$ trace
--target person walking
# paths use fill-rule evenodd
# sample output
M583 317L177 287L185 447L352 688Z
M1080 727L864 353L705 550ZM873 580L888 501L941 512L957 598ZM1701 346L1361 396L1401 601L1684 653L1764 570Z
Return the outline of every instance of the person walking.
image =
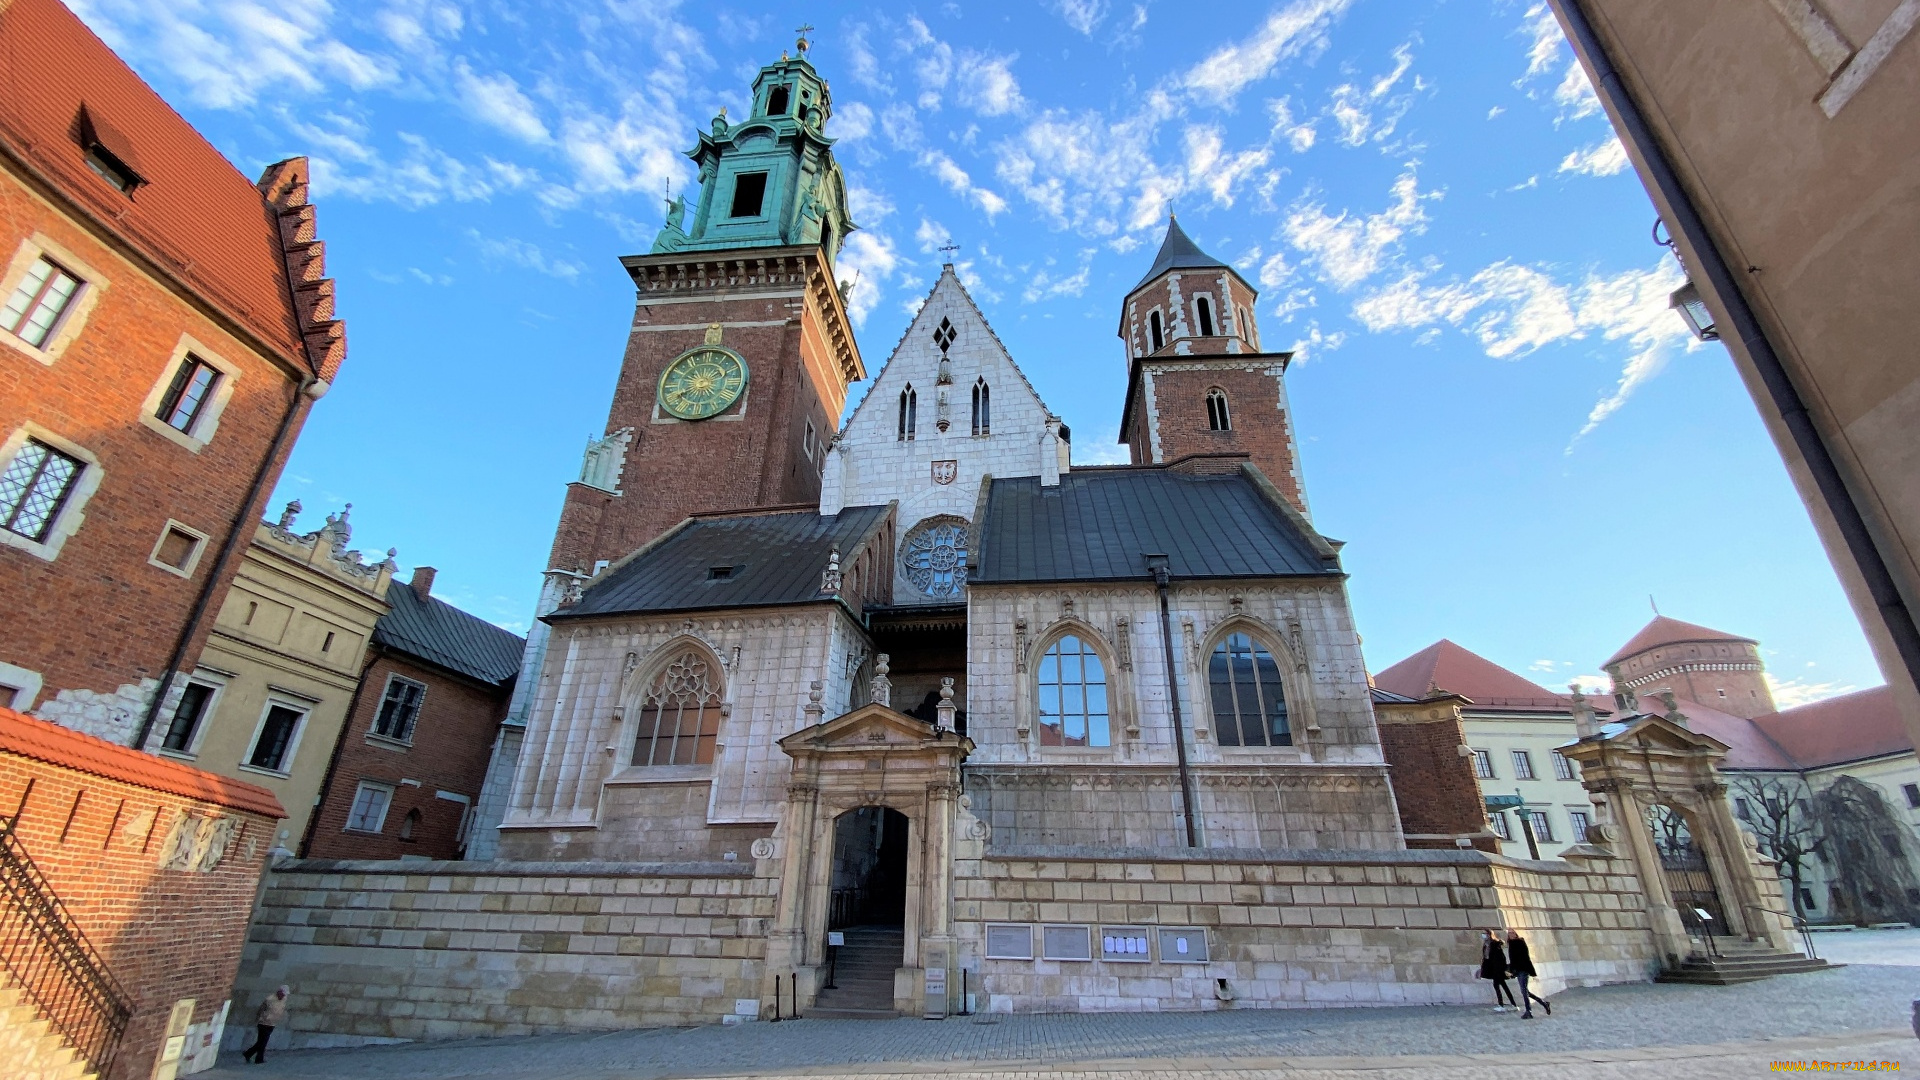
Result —
M1488 930L1483 944L1483 956L1479 971L1479 977L1493 981L1496 1001L1495 1012L1509 1011L1517 1006L1511 988L1507 985L1508 959L1498 930ZM1501 1004L1503 996L1507 1004Z
M1529 991L1528 982L1530 978L1537 978L1537 972L1531 960L1529 946L1519 931L1509 930L1506 936L1508 967L1517 982L1524 1010L1521 1019L1533 1018L1532 1005L1537 1002L1549 1016L1553 1015L1550 1003Z
M286 985L281 985L262 1005L256 1014L257 1037L254 1043L243 1051L243 1059L256 1064L263 1064L266 1046L274 1029L284 1023L287 1015L287 999L291 989Z

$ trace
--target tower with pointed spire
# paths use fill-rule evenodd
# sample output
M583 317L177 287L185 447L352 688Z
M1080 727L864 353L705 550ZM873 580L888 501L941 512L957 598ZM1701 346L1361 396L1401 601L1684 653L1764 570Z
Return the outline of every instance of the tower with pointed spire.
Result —
M1118 334L1126 345L1129 383L1120 426L1120 441L1129 446L1133 464L1164 463L1195 455L1243 455L1257 465L1293 506L1305 515L1307 507L1284 378L1292 353L1262 351L1255 316L1258 291L1229 265L1203 252L1170 214L1166 235L1151 266L1123 302Z

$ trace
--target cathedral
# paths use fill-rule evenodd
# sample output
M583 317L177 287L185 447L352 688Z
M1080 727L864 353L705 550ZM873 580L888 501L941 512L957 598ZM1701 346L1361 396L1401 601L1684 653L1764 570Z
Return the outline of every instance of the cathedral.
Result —
M1349 603L1339 545L1313 526L1286 391L1289 353L1262 348L1254 287L1169 220L1160 250L1119 304L1126 466L1075 466L1070 429L1035 389L948 264L843 425L850 385L869 379L834 267L855 218L828 134L832 97L802 43L756 76L750 115L715 117L690 154L701 170L697 202L675 201L650 253L622 259L637 291L631 331L606 426L568 489L519 679L465 863L283 863L266 893L241 985L300 984L303 1017L328 1038L427 1038L777 1018L1472 1002L1483 930L1528 927L1545 988L1643 979L1688 948L1666 891L1650 899L1628 854L1607 848L1609 797L1598 794L1593 840L1548 863L1501 857L1451 693L1406 697L1371 685ZM1687 776L1718 751L1658 717L1611 727ZM367 1007L365 991L400 978L412 999L402 1013Z

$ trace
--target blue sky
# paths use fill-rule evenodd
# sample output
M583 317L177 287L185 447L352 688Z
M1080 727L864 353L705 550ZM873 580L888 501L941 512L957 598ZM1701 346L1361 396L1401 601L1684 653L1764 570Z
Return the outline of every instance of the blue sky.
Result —
M307 526L349 501L358 545L440 568L436 592L504 626L526 628L564 487L604 421L634 296L616 257L647 250L666 197L694 181L683 152L722 105L740 115L754 71L790 47L799 18L815 23L813 60L833 87L835 135L857 224L842 261L869 370L878 370L954 240L961 276L1044 398L1073 427L1077 463L1115 462L1125 359L1114 333L1120 296L1150 261L1170 206L1201 245L1260 285L1263 340L1299 350L1289 380L1316 525L1341 540L1368 659L1377 670L1444 636L1556 688L1597 665L1650 617L1650 594L1665 614L1760 638L1785 703L1882 681L1822 550L1724 349L1692 344L1665 302L1681 271L1649 237L1655 214L1545 7L1526 0L1308 0L1203 6L1124 0L919 4L814 3L803 8L613 0L540 3L72 0L77 11L243 170L306 153L351 349L345 370L308 425L275 500L303 499Z

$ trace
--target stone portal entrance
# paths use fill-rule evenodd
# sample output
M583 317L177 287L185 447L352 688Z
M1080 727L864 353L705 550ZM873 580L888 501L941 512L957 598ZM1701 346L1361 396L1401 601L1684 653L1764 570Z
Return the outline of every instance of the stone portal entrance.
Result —
M1696 841L1684 815L1666 804L1657 804L1647 809L1645 818L1661 868L1663 878L1682 923L1692 934L1723 935L1730 932L1730 923L1705 852Z
M869 969L880 952L892 952L890 1008L899 1015L945 1014L958 985L928 1001L924 995L930 969L938 987L953 964L952 909L952 840L960 790L960 765L973 748L971 741L938 723L929 723L876 702L786 736L779 743L793 761L787 799L769 853L779 864L780 891L774 930L769 939L765 1002L772 1003L774 977L797 977L800 1011L807 1012L826 983L831 932L875 947L864 951ZM863 973L885 979L887 971Z

